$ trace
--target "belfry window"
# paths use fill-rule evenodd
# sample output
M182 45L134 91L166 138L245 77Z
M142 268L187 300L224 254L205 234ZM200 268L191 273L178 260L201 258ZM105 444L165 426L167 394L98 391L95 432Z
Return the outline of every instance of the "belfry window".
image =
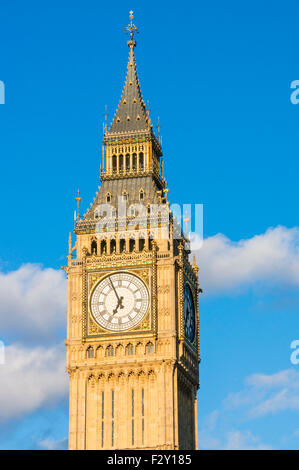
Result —
M137 168L137 154L135 153L134 152L132 157L133 163L133 170L136 170Z
M126 171L129 172L130 170L130 155L128 154L126 154Z
M144 169L144 156L142 152L140 152L139 155L139 168L142 172Z
M107 193L106 198L106 202L109 203L111 202L111 194L109 193Z
M135 239L130 239L129 244L129 251L132 252L135 248Z
M97 243L94 239L91 244L91 253L92 255L96 255L97 253Z
M112 239L110 243L110 251L111 253L115 253L116 251L116 240L114 239Z
M120 253L123 253L124 252L126 247L126 243L125 239L120 239Z
M106 246L106 242L107 241L103 240L101 242L101 254L106 254L107 247Z
M116 172L117 170L117 157L118 156L114 155L112 157L112 166L113 172Z
M119 171L122 172L124 167L124 159L123 155L119 155Z

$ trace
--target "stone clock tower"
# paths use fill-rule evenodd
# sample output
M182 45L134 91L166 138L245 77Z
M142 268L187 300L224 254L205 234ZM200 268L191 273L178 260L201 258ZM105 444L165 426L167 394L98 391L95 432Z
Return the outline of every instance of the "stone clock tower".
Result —
M121 98L110 127L104 130L102 165L100 173L101 185L92 204L82 218L77 213L75 225L76 240L74 246L70 235L68 264L65 268L68 278L67 345L67 370L70 380L69 421L69 449L197 449L197 406L199 343L198 293L198 267L189 263L189 243L172 214L167 197L168 190L163 175L161 138L156 138L141 94L134 53L135 46L133 17L131 11L128 29L130 35L127 74Z

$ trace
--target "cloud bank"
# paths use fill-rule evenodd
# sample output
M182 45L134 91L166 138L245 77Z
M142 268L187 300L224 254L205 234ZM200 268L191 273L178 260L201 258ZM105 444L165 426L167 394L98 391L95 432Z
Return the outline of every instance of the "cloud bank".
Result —
M22 417L43 407L51 406L66 397L68 381L65 369L65 347L63 343L66 320L66 281L64 273L60 270L49 269L35 264L27 264L14 271L5 273L0 271L0 338L5 346L5 363L0 365L0 422Z
M200 278L201 284L207 295L243 288L258 283L265 283L270 285L299 286L299 231L298 227L289 229L281 226L270 228L263 234L247 239L233 242L221 233L203 240L202 247L199 239L194 238L192 249L200 269Z
M56 270L48 268L44 269L41 266L33 264L27 264L22 266L17 270L6 273L0 272L0 329L1 335L0 339L10 336L12 340L24 343L30 340L43 344L50 341L57 341L57 329L61 328L65 329L66 319L66 281L64 273L60 270Z
M15 344L7 347L6 346L5 363L0 366L0 380L1 384L0 391L0 422L21 417L42 407L55 404L67 395L67 375L65 371L65 349L63 345L48 348L38 347L31 349Z
M246 378L244 383L245 387L240 392L229 394L224 403L226 408L232 410L243 409L249 419L258 418L270 414L275 414L284 411L299 411L299 372L294 369L287 369L271 375L261 374L253 374Z

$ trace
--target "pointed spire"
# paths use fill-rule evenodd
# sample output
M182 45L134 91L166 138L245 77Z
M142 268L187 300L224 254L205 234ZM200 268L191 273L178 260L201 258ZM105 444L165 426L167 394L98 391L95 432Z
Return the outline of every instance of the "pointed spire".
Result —
M132 136L136 132L137 134L150 133L152 132L152 127L141 92L138 77L134 49L136 46L136 42L134 39L134 33L138 31L133 22L133 13L131 10L130 15L130 22L125 31L130 34L130 39L127 43L129 48L129 56L125 83L118 107L110 127L106 133L104 139L114 138L121 134L129 134Z

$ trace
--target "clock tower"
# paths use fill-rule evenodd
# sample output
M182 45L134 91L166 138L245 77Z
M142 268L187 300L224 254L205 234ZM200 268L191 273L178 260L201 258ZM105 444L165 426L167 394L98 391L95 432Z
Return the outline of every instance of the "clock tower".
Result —
M78 210L75 219L75 242L69 237L68 264L65 268L68 280L67 307L67 370L70 381L69 410L69 449L79 450L88 449L197 449L197 399L199 350L198 283L198 267L189 261L189 241L174 218L167 199L168 189L164 178L161 139L156 137L141 94L134 53L135 48L133 16L131 11L129 27L129 55L126 78L120 101L110 127L105 126L100 176L101 184L94 200L87 212L80 218Z

